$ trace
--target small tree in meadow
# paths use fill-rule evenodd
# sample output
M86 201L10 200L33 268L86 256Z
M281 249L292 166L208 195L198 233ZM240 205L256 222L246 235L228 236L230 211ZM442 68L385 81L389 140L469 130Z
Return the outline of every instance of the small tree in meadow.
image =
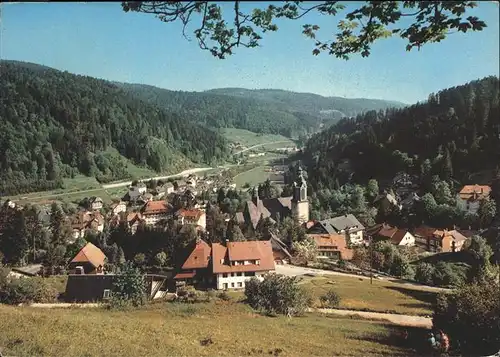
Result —
M135 306L139 306L144 304L146 300L146 284L143 275L139 269L128 262L123 265L119 273L114 278L112 292L112 301L111 305L117 307L125 306L129 304Z
M332 289L331 289L319 298L323 307L328 308L335 308L339 306L341 301L341 297L340 296L337 292Z
M261 310L268 314L282 314L289 317L303 313L308 306L309 300L305 292L298 284L296 277L288 277L277 274L269 274L265 276L263 281L253 278L245 283L245 294L247 303L255 309Z

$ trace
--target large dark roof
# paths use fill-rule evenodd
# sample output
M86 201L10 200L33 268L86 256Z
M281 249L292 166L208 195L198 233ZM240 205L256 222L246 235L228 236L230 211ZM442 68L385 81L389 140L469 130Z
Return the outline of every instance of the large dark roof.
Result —
M244 214L244 218L252 223L253 227L256 227L261 217L265 218L269 218L273 221L277 220L278 213L281 219L291 214L291 201L292 197L282 197L278 198L258 200L257 205L252 201L247 201L246 204Z
M360 223L354 215L348 214L349 215L344 215L320 221L317 223L329 234L335 234L342 230L343 230L347 227L351 231L356 231L363 230L364 226Z

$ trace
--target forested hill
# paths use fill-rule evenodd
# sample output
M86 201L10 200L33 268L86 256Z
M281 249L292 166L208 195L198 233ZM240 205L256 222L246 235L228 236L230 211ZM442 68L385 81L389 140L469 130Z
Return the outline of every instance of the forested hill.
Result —
M305 132L315 132L319 130L322 124L329 126L339 119L346 115L355 115L367 110L374 110L383 109L393 106L401 107L402 103L362 99L327 98L308 93L298 93L275 90L218 89L202 92L190 92L172 91L151 86L138 84L116 83L122 88L148 102L189 117L206 126L220 128L232 127L249 130L254 132L280 134L289 137L296 136Z
M414 174L425 180L437 174L443 179L454 179L468 183L470 174L480 171L493 169L500 164L500 147L499 78L492 76L430 95L428 101L400 109L390 109L383 111L371 111L352 119L343 119L331 128L313 136L307 143L303 158L307 166L313 186L327 188L343 182L353 173L352 179L359 182L365 182L370 178L384 178L393 177L399 170Z
M96 177L101 181L109 181L127 177L126 158L138 165L147 166L156 171L165 171L171 168L184 168L192 162L209 163L227 156L227 141L217 133L192 123L177 114L156 107L133 97L112 83L94 78L67 73L30 63L11 61L0 61L0 67L0 149L2 153L0 161L0 195L60 187L63 178L80 173ZM121 156L109 148L117 149Z
M249 98L266 102L287 108L292 111L304 112L313 115L324 117L331 117L340 118L345 116L349 117L353 117L364 112L372 110L382 110L390 107L403 108L405 104L395 101L390 101L373 99L359 98L325 97L320 95L309 93L299 93L290 91L274 89L256 89L252 90L240 88L219 88L206 91L208 93L227 95L236 97Z

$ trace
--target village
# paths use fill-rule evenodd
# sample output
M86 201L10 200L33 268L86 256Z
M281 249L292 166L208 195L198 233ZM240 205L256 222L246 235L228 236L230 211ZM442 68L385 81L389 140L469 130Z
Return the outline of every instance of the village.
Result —
M301 167L292 186L292 195L287 197L261 198L257 187L248 190L249 200L240 203L238 211L214 217L213 210L214 203L219 213L224 201L220 196L237 197L235 184L216 177L190 175L175 181L134 181L121 201L107 205L98 197L88 197L82 201L78 211L64 218L71 231L64 244L70 246L79 241L80 250L65 263L60 261L68 275L66 290L63 296L64 302L90 302L105 301L111 297L114 278L117 272L116 266L110 269L110 259L99 247L95 237L125 227L132 239L140 240L139 233L145 231L164 232L171 223L179 227L178 233L191 235L186 246L170 252L185 258L174 266L150 270L146 264L141 264L150 288L150 298L161 298L188 285L200 289L233 290L244 289L247 281L253 277L262 280L265 274L279 271L283 265L315 266L349 274L353 273L380 278L386 274L356 261L355 253L358 248L369 248L374 242L385 241L396 247L414 250L415 254L456 253L462 250L466 241L479 232L468 229L438 229L424 225L410 229L383 223L366 226L354 215L350 214L319 220L311 220L307 181ZM401 173L394 178L389 193L385 190L374 198L374 204L384 211L392 207L408 211L420 198L416 192L418 188L409 175ZM475 215L482 200L488 199L491 188L485 185L465 185L458 194L459 207ZM287 218L294 221L293 229L302 230L309 241L314 243L313 253L303 253L294 242L288 241L280 232L278 223ZM12 267L9 277L48 275L41 262ZM51 231L50 209L38 213L43 230ZM239 237L218 236L214 224L222 225L223 232L237 227ZM4 210L23 210L11 201L4 201ZM140 254L133 256L135 263ZM113 264L119 262L113 257Z

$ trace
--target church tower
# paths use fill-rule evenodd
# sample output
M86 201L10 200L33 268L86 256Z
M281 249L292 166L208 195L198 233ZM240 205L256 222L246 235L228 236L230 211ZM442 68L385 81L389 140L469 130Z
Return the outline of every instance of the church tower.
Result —
M259 195L258 188L256 185L252 190L252 201L256 207L259 207L259 203L260 199Z
M298 180L294 182L293 187L293 192L292 201L291 205L292 215L298 218L298 222L302 224L309 221L309 204L307 194L307 185L302 168L299 166L298 175Z

